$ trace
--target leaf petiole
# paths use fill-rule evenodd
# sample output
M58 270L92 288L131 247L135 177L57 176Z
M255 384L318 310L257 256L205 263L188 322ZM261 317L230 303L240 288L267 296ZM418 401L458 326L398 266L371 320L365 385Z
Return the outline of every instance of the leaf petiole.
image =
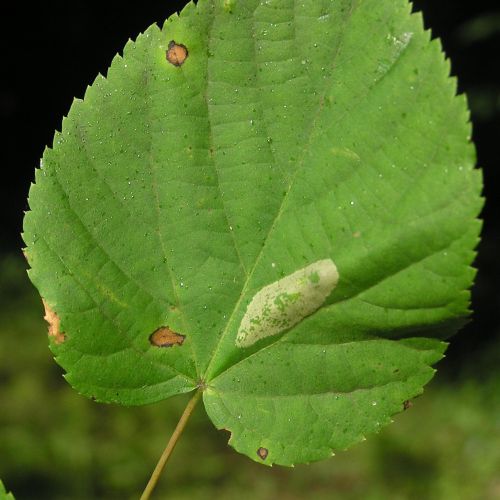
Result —
M172 453L180 437L183 432L188 420L200 398L203 390L200 387L195 393L188 403L173 433L168 442L166 447L161 456L153 472L145 489L140 498L140 500L149 500L154 489L166 464Z

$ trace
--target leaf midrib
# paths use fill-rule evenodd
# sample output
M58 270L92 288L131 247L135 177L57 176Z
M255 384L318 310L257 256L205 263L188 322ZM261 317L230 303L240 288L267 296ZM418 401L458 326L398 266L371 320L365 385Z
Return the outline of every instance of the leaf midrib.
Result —
M324 108L324 101L326 92L330 87L333 76L333 69L335 66L344 41L344 34L355 9L358 5L357 1L353 0L351 4L351 8L344 24L336 52L332 58L331 67L329 78L325 79L325 84L322 92L318 97L318 101L319 105L312 121L307 140L301 154L297 167L291 177L290 182L279 208L278 212L268 232L252 267L247 274L247 278L240 293L239 298L228 319L226 325L212 354L210 360L203 376L204 383L208 383L212 379L219 375L216 372L212 375L210 371L224 341L229 332L235 315L239 310L248 290L249 285L261 259L265 252L269 239L282 215L286 206L296 178L303 167L306 156L315 133L318 120ZM209 30L208 37L208 43L210 43L212 33ZM253 30L252 35L254 43L254 54L255 52L255 35ZM294 13L296 10L296 6L297 0L294 0ZM254 16L252 16L252 22L254 25Z

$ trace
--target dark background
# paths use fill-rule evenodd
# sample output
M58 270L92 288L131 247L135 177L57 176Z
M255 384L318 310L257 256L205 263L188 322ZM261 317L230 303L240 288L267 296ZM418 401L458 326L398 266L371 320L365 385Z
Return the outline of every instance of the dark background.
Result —
M22 2L4 3L1 8L0 105L2 132L0 198L0 265L0 284L5 298L0 313L4 350L0 341L0 382L8 381L0 391L0 454L12 458L0 459L0 478L26 498L64 498L73 482L81 481L77 491L88 491L88 498L108 498L102 491L128 491L122 482L134 476L140 485L152 469L158 450L138 437L128 456L125 446L140 432L139 423L165 430L156 410L108 409L79 397L61 380L61 371L50 359L45 340L38 330L44 329L41 308L35 292L23 277L21 228L29 187L45 147L51 144L54 130L60 128L62 117L69 112L73 97L81 97L98 72L105 73L114 55L153 22L161 23L186 1L96 2L76 0L69 2L48 1L35 6ZM468 93L479 163L484 172L485 186L484 232L476 263L479 271L473 293L474 320L454 338L445 361L438 365L447 389L436 389L407 426L412 434L421 415L439 430L438 418L458 418L453 429L457 449L450 445L452 439L437 447L455 454L466 472L485 456L491 418L466 413L470 407L492 404L491 395L498 391L497 381L489 396L460 392L460 400L451 399L454 391L467 391L467 378L482 382L498 369L500 354L500 216L500 177L498 171L500 127L500 0L475 0L462 3L456 0L415 0L415 9L423 11L426 27L432 29L433 36L441 38L461 91ZM193 425L204 438L187 441L185 454L180 450L179 463L188 462L200 445L216 457L195 474L187 468L178 470L178 487L186 488L197 476L202 488L212 480L215 488L199 495L209 499L220 483L227 467L241 463L241 476L234 488L239 497L248 485L249 461L236 455L209 425L195 419ZM411 471L415 498L441 498L419 488L441 474L434 455L427 456L425 447L411 451L411 444L399 444L396 425L391 434L382 434L364 454L376 453L373 463L388 463L388 469L406 466ZM349 457L333 466L326 464L291 477L275 467L273 479L258 467L259 480L264 492L259 498L273 498L271 483L282 492L285 487L310 489L312 478L332 491L328 481L334 468L343 469L336 480L336 487L348 486L357 495L354 485L363 486L358 476L349 473ZM463 443L477 436L477 428L485 430L483 448L478 448L476 461ZM21 350L13 337L22 331L34 344L28 349ZM394 480L383 468L377 473L384 487ZM357 455L354 471L362 475L363 455ZM500 498L500 478L492 487L492 498ZM173 404L172 426L181 409L182 402ZM48 403L39 402L48 387L54 387ZM20 374L19 369L33 363L33 373ZM491 447L489 463L499 465ZM340 498L363 498L362 494L351 497L340 490ZM138 456L152 462L136 465ZM484 491L473 498L491 498ZM68 448L77 440L80 444L69 453ZM93 468L101 456L102 468ZM436 430L436 443L444 431ZM38 372L40 385L33 385ZM124 464L139 469L124 469ZM400 443L409 443L407 435ZM57 444L63 435L65 444ZM10 350L17 348L16 358Z

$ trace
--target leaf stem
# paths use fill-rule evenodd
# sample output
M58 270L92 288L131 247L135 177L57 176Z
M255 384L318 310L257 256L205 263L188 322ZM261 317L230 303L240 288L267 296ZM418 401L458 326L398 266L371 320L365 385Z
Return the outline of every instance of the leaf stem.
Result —
M187 405L172 435L155 468L143 493L139 500L149 500L154 489L166 464L172 453L187 423L187 422L200 398L203 390L199 388L190 400Z

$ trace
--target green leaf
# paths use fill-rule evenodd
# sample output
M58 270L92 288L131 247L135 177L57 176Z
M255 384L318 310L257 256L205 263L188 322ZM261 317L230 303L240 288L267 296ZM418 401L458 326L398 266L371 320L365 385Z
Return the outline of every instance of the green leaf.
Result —
M0 500L15 500L15 498L12 493L7 492L2 481L0 479Z
M99 76L81 101L76 99L51 149L47 149L30 194L24 232L31 278L45 300L52 348L72 387L95 400L132 405L149 403L201 387L207 412L217 428L231 431L231 445L261 463L287 465L321 459L349 446L389 422L434 374L430 366L442 358L446 339L465 323L474 271L470 266L478 239L481 177L476 169L465 97L458 97L438 40L430 41L419 14L411 14L407 0L230 0L202 0L169 19L161 30L155 24L114 58L106 78Z

